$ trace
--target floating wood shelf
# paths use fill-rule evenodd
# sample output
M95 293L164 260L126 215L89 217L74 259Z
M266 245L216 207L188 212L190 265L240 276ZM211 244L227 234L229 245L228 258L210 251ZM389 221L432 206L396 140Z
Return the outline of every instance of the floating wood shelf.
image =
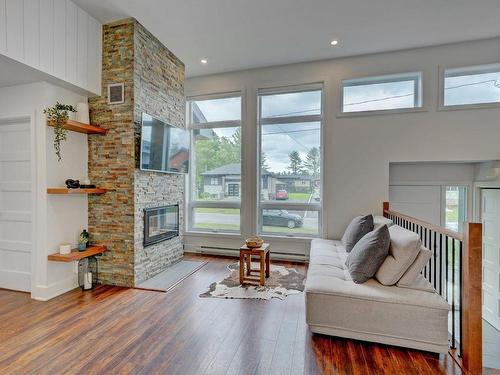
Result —
M48 188L47 191L48 194L93 194L98 195L106 193L109 190L101 188L84 189L76 188L78 189L58 188Z
M80 251L77 249L73 249L70 254L60 254L58 253L49 255L48 258L49 261L68 262L76 261L84 258L104 253L104 252L108 250L106 246L90 246L84 251Z
M107 133L107 129L102 128L98 126L87 124L72 120L67 120L66 124L62 127L64 128L71 131L88 134L97 134L104 135ZM49 121L47 122L49 126L54 126L55 122Z

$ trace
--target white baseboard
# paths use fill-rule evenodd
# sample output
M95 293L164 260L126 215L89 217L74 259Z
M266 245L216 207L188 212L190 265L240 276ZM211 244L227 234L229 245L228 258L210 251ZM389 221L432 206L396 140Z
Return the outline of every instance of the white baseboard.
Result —
M31 294L31 298L41 301L47 301L51 299L67 292L79 286L76 275L70 277L49 285L37 285L33 287Z
M221 255L226 256L239 257L239 250L232 249L210 248L205 248L197 246L192 246L184 245L184 251L193 253L211 255ZM281 253L271 252L271 259L289 261L303 262L308 261L308 257L304 255L296 254L287 254Z

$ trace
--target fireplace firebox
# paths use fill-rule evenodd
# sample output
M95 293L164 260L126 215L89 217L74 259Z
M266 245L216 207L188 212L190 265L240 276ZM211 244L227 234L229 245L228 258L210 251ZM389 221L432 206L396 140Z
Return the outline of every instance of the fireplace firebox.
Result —
M144 209L144 239L143 243L144 247L170 239L179 235L179 204L152 208Z

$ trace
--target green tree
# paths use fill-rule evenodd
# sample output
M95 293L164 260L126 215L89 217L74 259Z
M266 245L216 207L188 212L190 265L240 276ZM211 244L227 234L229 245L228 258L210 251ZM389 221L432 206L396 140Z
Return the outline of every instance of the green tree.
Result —
M269 172L269 167L267 163L267 157L265 153L263 152L262 151L260 160L261 168L261 172Z
M195 142L195 158L196 178L195 182L199 192L203 191L204 182L202 173L228 164L237 163L241 163L240 148L240 135L239 129L230 137L221 137L214 133L209 137L199 137Z
M291 173L295 175L302 174L303 172L302 164L302 160L298 151L294 150L288 155L290 160L290 163L288 168Z
M316 147L312 147L308 152L306 156L306 158L304 162L304 166L309 174L311 176L315 179L319 178L320 168L320 152L318 148Z

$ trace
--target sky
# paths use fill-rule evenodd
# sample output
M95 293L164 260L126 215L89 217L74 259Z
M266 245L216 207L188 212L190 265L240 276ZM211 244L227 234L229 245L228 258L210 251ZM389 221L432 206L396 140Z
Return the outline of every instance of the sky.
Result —
M285 172L289 164L288 154L292 151L297 150L303 159L310 148L320 146L320 122L301 123L262 125L261 130L261 149L265 153L270 172ZM404 108L410 108L414 106L414 80L351 86L344 87L344 111L348 112ZM483 73L454 77L445 77L445 105L452 105L470 103L500 102L500 72L494 73ZM312 91L274 95L262 95L260 105L262 118L274 118L290 116L321 114L321 90ZM196 103L208 121L238 120L241 116L241 100L240 97L198 101ZM214 129L218 135L229 137L233 134L236 128Z

